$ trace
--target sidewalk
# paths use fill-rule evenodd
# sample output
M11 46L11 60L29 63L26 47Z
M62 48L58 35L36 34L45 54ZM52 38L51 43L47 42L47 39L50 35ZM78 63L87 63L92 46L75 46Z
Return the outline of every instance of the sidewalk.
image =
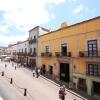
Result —
M87 99L88 100L100 100L100 99L96 99L95 97L87 95L87 94L82 91L78 90L73 90L75 89L71 90L70 90L66 88L66 91L72 93L70 94L75 94L73 95L77 96L82 99L85 100L86 97ZM60 87L60 84L59 83L48 78L42 75L41 76L41 77L55 85L59 87ZM27 70L30 70L31 72L31 70L27 68Z
M5 63L3 62L1 63L0 64L0 71L3 71L4 70L6 75L9 77L12 77L17 85L23 88L27 88L27 89L33 98L35 98L35 100L59 100L58 92L59 90L59 85L54 82L53 81L46 78L42 76L38 78L34 78L31 71L25 68L17 68L16 71L14 67L12 67L12 63L7 63L8 67L5 69L4 65ZM80 98L75 95L74 96L71 92L73 91L69 92L70 91L66 89L66 94L67 92L66 99L67 100L75 100L73 99L80 100L84 100L81 98ZM17 92L19 91L15 90L18 91L14 94L18 94ZM9 89L8 93L10 91ZM9 96L11 94L10 92ZM83 99L85 100L87 100L87 99ZM21 99L16 99L19 100ZM29 99L32 100L34 99ZM8 85L10 85L9 83ZM5 100L7 100L6 98ZM15 100L14 98L13 100ZM21 100L23 100L22 98Z

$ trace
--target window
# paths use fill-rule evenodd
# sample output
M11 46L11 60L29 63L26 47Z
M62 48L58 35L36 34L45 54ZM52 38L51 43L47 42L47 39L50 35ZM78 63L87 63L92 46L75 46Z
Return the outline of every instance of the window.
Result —
M46 53L47 52L49 52L49 46L45 46Z
M97 56L97 40L91 40L89 41L88 42L88 56Z
M23 54L23 50L22 48L22 52Z
M35 47L33 52L36 53L36 49Z
M36 39L36 36L34 36L34 39Z
M61 44L61 55L63 56L67 56L67 44L65 43L63 44Z
M25 53L27 53L27 48L25 48Z
M95 76L99 76L100 75L99 70L99 64L88 64L87 67L87 74Z
M30 48L30 53L32 53L32 48Z

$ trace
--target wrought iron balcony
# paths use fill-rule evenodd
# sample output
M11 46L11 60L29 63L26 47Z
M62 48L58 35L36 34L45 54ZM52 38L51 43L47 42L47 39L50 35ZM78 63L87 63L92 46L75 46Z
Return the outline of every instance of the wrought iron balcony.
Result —
M100 51L79 51L79 57L100 57Z
M35 37L32 41L34 42L32 43L36 43L37 41L37 39Z
M63 52L55 52L55 56L58 57L65 57L63 56L67 57L71 57L71 52L65 52L67 53Z
M51 52L43 52L42 51L41 56L45 56L49 57L53 55L52 54Z
M35 57L37 56L37 53L35 52L33 52L32 56Z
M37 41L37 39L35 38L33 39L29 39L29 44L36 43Z
M37 55L37 53L35 52L31 53L28 53L28 56L32 57L36 57Z
M18 53L14 52L13 51L13 55L16 55Z

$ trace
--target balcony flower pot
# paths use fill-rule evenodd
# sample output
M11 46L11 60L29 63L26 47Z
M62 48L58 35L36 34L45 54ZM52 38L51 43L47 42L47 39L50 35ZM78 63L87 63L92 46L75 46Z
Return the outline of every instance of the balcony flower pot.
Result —
M68 52L68 57L71 57L71 52Z
M84 57L84 53L80 51L79 54L80 57Z

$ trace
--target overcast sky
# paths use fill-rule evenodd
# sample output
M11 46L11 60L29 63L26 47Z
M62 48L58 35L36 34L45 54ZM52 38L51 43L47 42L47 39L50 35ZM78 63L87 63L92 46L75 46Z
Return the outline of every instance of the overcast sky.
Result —
M0 0L0 46L6 46L11 43L15 43L18 41L22 41L27 39L28 37L28 31L32 28L38 25L46 28L52 30L54 30L60 27L60 24L65 21L70 25L86 20L97 16L100 16L100 0Z

